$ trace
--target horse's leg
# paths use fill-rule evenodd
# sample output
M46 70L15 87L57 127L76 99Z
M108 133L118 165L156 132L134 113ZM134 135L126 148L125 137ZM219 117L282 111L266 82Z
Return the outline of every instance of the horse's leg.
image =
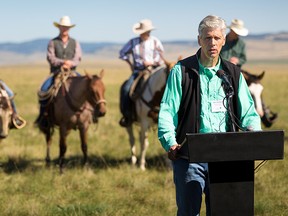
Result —
M132 124L130 127L129 125L126 129L128 133L129 137L129 141L131 150L131 161L132 165L136 165L137 161L136 150L135 141L134 132L133 134L133 129Z
M68 136L68 131L66 127L60 126L59 129L60 136L59 139L59 149L60 147L59 161L60 173L64 173L63 172L64 159L67 147L66 142L67 134Z
M83 154L83 164L84 166L87 162L87 156L88 158L87 153L88 150L87 145L87 128L86 128L82 127L84 128L79 128L79 132L81 141L81 147Z
M52 141L52 136L50 130L45 134L46 144L46 159L45 157L46 162L46 166L49 167L51 162L50 154L50 150Z
M145 171L146 167L145 168L146 163L146 159L145 159L148 146L149 146L148 135L148 127L144 125L141 125L141 129L139 135L140 143L141 147L140 158L140 169L144 171Z

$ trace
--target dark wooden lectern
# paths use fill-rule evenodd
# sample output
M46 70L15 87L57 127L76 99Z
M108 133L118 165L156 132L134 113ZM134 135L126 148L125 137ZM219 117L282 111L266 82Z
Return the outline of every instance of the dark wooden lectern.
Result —
M189 157L189 162L208 162L211 212L212 216L254 216L254 160L275 160L284 158L284 131L248 131L246 132L209 133L203 134L187 134Z

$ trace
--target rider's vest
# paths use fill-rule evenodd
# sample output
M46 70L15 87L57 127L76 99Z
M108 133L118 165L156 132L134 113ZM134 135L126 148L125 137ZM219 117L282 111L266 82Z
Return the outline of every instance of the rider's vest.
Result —
M196 55L192 56L180 61L181 62L182 78L182 97L181 102L178 113L178 126L176 132L176 137L177 143L182 143L186 137L186 133L199 133L200 123L200 106L201 102L200 89L200 84L199 69L198 60L199 50ZM233 96L233 105L231 109L235 116L240 119L238 114L237 106L237 94L239 85L240 69L228 62L222 59L221 61L221 65L224 71L228 73L232 78L232 83L236 96ZM180 156L184 158L188 158L188 147L187 142L182 146L179 152Z
M54 38L53 40L55 51L55 56L58 58L67 60L71 60L74 58L75 54L76 46L76 41L70 37L66 47L63 46L62 40L58 37ZM61 67L62 66L58 66L56 67L51 65L50 70L50 72L56 72L60 71ZM73 68L71 68L71 70L75 70L77 68L75 67Z

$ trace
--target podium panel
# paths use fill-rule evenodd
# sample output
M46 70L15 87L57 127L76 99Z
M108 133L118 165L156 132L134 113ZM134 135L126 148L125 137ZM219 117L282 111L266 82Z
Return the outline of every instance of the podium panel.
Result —
M284 158L284 131L248 131L246 132L231 132L219 133L189 134L186 135L189 155L189 161L197 163L201 162L208 163L209 177L209 192L211 211L212 216L254 216L254 160L275 160Z
M190 162L205 162L228 161L258 160L283 159L284 157L284 131L248 131L246 132L234 132L216 133L194 134L187 134L188 147L189 159Z
M209 191L210 197L211 215L214 216L220 215L218 216L253 216L254 214L254 161L234 161L230 162L208 162L209 176Z

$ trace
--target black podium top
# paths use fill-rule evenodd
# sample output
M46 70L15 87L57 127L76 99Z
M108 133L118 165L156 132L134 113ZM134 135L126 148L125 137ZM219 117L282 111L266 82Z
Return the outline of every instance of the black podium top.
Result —
M246 132L233 132L215 133L193 134L186 134L188 144L189 160L191 162L209 162L232 161L266 160L275 159L284 159L284 131L248 131Z

